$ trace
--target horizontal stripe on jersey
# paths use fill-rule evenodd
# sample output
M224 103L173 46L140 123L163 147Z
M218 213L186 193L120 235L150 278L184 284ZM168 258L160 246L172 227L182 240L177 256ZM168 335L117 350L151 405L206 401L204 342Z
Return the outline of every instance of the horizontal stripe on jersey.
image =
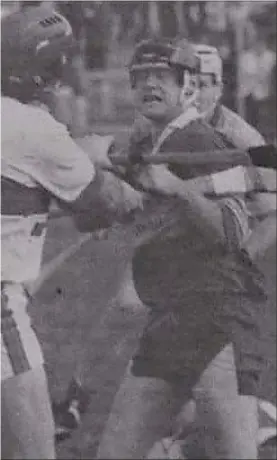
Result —
M28 371L31 368L23 345L20 333L14 318L12 310L9 306L9 301L1 282L1 333L3 342L6 350L8 354L11 366L15 375Z
M50 202L50 194L44 190L38 187L28 187L1 175L1 192L2 196L1 201L1 211L2 215L19 215L26 216L34 214L42 214L47 213Z

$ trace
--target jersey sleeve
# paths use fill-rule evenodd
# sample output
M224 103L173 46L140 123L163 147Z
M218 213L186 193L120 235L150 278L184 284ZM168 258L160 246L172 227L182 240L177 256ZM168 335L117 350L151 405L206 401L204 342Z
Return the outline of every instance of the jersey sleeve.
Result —
M240 116L236 113L228 109L224 106L221 106L222 113L223 117L223 121L222 125L219 129L235 147L241 149L246 150L250 147L254 147L258 146L265 145L265 140L261 134L254 127L250 125Z
M47 114L47 124L44 130L38 130L30 143L30 149L27 155L27 164L29 169L29 173L34 181L62 201L69 202L76 200L93 179L95 175L95 170L92 162L87 154L72 140L65 127L61 124L56 122L51 116Z
M250 223L250 215L244 200L236 196L222 198L219 202L222 214L222 218L224 233L225 240L227 247L231 250L236 250L241 248L244 242L249 236L251 232Z

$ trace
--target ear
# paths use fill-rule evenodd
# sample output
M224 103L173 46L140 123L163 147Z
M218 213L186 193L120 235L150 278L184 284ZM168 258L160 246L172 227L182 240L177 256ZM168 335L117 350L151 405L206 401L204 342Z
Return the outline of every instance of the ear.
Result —
M222 81L218 83L218 89L219 99L222 95L223 91L223 83Z

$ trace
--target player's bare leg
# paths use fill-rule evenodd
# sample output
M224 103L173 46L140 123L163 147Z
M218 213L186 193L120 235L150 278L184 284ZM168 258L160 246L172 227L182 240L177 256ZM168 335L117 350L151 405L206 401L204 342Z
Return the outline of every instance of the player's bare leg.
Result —
M139 459L145 458L148 452L155 442L166 435L171 425L174 421L180 406L180 401L178 396L173 387L161 379L138 377L134 377L128 369L120 388L117 394L100 443L97 455L97 459L128 459L126 458ZM179 395L183 393L179 390Z
M55 459L54 432L54 426L51 408L48 391L47 381L43 365L36 368L5 380L2 384L1 396L2 406L2 457L8 460L13 459Z

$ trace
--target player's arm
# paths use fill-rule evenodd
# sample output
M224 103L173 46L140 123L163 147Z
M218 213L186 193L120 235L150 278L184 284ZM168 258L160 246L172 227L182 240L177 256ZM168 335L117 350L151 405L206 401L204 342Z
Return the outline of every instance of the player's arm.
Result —
M276 241L276 235L277 231L276 226L277 221L276 216L276 211L271 213L261 221L258 222L245 242L244 247L247 252L252 260L262 257L271 246L273 246Z
M95 154L92 150L90 157L72 140L63 126L53 122L50 126L53 129L44 131L39 137L39 144L33 145L35 151L32 171L33 179L54 196L62 207L71 213L79 230L86 231L91 231L109 226L115 220L120 221L142 206L142 195L111 173L93 165L93 155L98 156L97 146L95 146Z
M205 195L223 196L232 193L238 193L245 194L254 191L258 191L263 193L267 192L271 193L276 191L276 172L274 169L251 166L247 168L242 166L237 166L226 170L225 170L187 180L187 183L198 189L198 191Z
M140 172L139 181L140 185L147 191L157 193L161 195L178 198L184 203L184 213L188 213L190 219L195 221L196 225L201 227L212 239L217 238L224 238L224 233L221 209L218 203L206 198L199 190L176 176L169 171L165 165L156 165L154 166L149 166Z
M244 193L252 187L247 177L245 169L241 166L237 166L223 171L197 177L187 180L186 183L201 193L208 196L212 195L219 196L225 195L229 193Z
M201 226L203 231L210 234L211 239L217 238L224 239L225 236L221 208L218 203L205 197L205 189L193 180L183 180L176 175L169 171L165 165L149 165L141 169L138 179L139 182L146 190L153 191L169 196L176 197L182 200L184 204L185 212L189 213L191 219L195 220L196 225ZM190 150L193 156L193 151L206 150L210 150L218 148L214 140L214 129L207 127L202 127L198 133L198 124L195 129L189 129L186 138L186 144L183 151Z
M203 195L199 193L197 189L195 189L190 185L181 189L181 193L178 193L178 197L181 198L185 205L190 218L194 220L196 225L201 226L201 231L205 233L212 241L216 239L220 240L224 244L230 246L230 242L233 249L239 249L249 234L249 215L244 201L238 197L227 197L223 199L215 200L208 199Z
M71 213L75 222L76 227L81 231L86 232L102 228L106 228L112 225L115 221L120 222L125 222L132 217L133 212L142 209L143 198L141 194L135 190L127 183L121 180L113 174L95 167L93 179L89 183L82 191L74 201L61 201L61 206Z

